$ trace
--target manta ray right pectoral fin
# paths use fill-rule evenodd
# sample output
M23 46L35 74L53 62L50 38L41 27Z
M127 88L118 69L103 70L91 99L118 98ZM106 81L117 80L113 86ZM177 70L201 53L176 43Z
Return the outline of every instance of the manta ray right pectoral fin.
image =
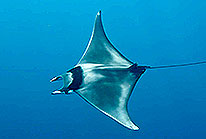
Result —
M74 91L78 94L85 100L90 104L108 116L122 125L130 129L134 130L138 130L139 128L132 122L130 117L128 113L127 106L129 98L135 85L141 74L134 74L128 71L128 69L95 69L93 72L89 71L84 73L84 84L83 84L81 89L80 89ZM91 74L93 74L94 79L91 79Z

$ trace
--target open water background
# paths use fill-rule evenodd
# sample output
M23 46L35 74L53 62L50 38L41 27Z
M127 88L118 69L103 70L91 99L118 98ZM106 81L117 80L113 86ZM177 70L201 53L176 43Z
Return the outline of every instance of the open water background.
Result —
M78 61L83 53L88 42L91 34L96 13L101 9L105 29L110 39L119 50L130 59L141 65L149 65L154 66L186 63L206 60L206 0L135 0L131 1L121 0L41 0L29 1L31 0L1 0L0 3L0 138L69 138L150 138L196 138L201 139L206 138L206 65L202 65L169 69L153 70L148 70L142 77L137 84L130 99L128 107L130 115L133 121L140 127L140 131L132 131L123 127L89 105L78 96L74 94L67 96L62 95L58 96L51 96L50 93L54 90L60 87L62 83L49 84L49 80L53 77L60 74L73 67Z

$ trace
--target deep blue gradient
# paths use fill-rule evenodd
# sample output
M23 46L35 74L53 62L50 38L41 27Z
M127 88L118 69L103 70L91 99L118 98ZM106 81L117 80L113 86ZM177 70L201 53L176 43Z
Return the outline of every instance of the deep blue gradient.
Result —
M140 131L132 131L123 127L89 105L78 96L74 94L67 96L62 95L58 96L51 96L50 93L61 86L61 82L59 83L50 84L49 81L52 77L62 73L71 68L77 63L85 49L91 34L96 13L101 9L105 28L109 38L118 49L131 60L141 65L149 65L154 66L176 64L206 60L206 0L138 0L134 1L118 0L100 0L72 0L1 0L0 5L0 121L0 138L103 138L206 138L206 65L156 70L148 70L138 82L129 102L129 112L133 121L140 127Z

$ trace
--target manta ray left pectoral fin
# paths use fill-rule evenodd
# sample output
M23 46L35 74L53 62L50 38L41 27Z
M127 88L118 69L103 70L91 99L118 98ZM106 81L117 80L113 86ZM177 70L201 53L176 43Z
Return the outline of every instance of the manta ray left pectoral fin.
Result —
M112 44L106 35L103 25L101 17L101 11L99 11L96 16L95 22L91 38L85 52L84 53L78 64L89 64L87 63L94 64L115 65L128 67L132 65L133 63L120 53Z

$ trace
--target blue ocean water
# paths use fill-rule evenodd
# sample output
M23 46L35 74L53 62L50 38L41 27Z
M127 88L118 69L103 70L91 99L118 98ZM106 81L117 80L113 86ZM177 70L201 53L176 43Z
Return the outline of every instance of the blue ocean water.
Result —
M0 111L0 138L103 138L206 138L206 109L206 65L202 65L169 69L153 70L148 70L142 77L137 84L130 99L128 107L130 116L135 123L140 127L140 131L132 131L123 127L89 105L77 95L59 96L51 96L51 92L61 86L62 82L51 84L48 82L53 76L58 75L73 67L78 61L83 53L91 35L96 13L101 9L104 25L109 38L118 49L131 60L141 65L147 65L156 66L201 61L206 59L206 0L135 0L137 1L113 0L107 1L77 0L73 1L69 0L49 0L45 1L39 0L32 1L28 0L9 0L7 1L0 1Z

